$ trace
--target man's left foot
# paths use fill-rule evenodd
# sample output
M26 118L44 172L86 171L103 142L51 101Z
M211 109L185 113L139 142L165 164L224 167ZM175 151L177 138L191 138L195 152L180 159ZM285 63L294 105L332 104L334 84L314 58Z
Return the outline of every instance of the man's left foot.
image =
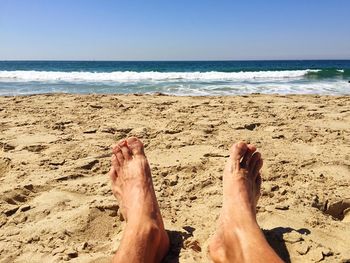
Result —
M169 250L169 239L164 227L163 221L155 194L151 174L150 167L144 152L143 143L138 139L133 137L120 141L113 149L112 164L111 169L109 174L112 182L112 190L120 205L122 214L127 223L122 242L114 259L117 260L128 258L128 262L160 262ZM137 245L139 252L136 247L127 248L127 246L132 246L134 241L139 242L141 247ZM129 249L133 249L135 253L128 253Z

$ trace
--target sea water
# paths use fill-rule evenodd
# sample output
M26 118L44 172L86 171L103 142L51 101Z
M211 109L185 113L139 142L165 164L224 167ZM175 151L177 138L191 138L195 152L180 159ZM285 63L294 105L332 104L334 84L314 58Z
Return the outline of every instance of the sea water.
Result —
M177 95L238 95L254 93L271 94L312 94L345 95L350 94L350 60L304 60L300 61L0 61L0 95L20 95L50 93L70 93L85 94L90 93L117 94L126 94L130 93L149 94L158 92L166 94Z

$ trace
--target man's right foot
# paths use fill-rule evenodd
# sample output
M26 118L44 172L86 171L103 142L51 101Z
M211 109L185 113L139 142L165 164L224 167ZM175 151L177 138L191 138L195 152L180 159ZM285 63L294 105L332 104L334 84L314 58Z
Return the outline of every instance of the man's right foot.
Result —
M250 220L256 222L256 207L260 194L261 178L260 173L263 163L260 152L256 152L256 147L252 145L248 145L242 142L239 142L231 147L230 156L225 166L223 178L223 206L220 217L224 224L229 223L241 224L239 222Z
M231 146L230 155L224 170L223 181L223 205L219 219L218 228L209 245L209 252L211 259L215 262L256 262L260 261L265 257L264 263L273 260L269 262L281 262L278 257L267 243L256 221L256 207L260 194L261 181L260 170L263 164L260 153L256 151L256 147L252 145L248 145L242 142L240 142Z

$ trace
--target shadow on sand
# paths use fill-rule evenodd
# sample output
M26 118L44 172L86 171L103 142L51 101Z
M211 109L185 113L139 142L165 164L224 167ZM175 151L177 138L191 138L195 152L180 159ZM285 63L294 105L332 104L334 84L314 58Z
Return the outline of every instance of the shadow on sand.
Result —
M282 258L284 262L289 263L291 262L289 253L286 246L285 242L283 238L283 235L290 232L295 231L301 234L306 235L311 234L310 230L304 228L300 229L295 229L288 227L279 227L268 230L264 229L263 232L268 242L278 255ZM167 230L170 240L170 249L168 254L163 262L168 263L179 263L179 256L180 252L184 245L185 240L191 237L193 232L195 229L189 226L184 228L185 231L179 231Z
M304 228L300 229L295 229L288 227L287 228L283 227L279 227L269 230L263 230L263 232L267 240L270 245L274 250L282 259L284 262L289 263L291 262L289 253L286 246L285 242L283 238L283 234L289 233L293 231L295 231L299 233L304 235L306 234L307 235L311 233L309 230Z
M179 263L179 256L180 252L183 247L184 240L185 240L191 236L191 234L185 231L166 230L168 234L170 241L170 248L168 254L163 261L163 263Z

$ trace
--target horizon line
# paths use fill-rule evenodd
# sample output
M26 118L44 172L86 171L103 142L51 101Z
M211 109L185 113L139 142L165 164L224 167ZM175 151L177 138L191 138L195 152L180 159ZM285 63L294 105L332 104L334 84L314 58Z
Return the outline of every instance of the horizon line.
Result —
M257 61L349 61L350 59L350 58L346 58L342 59L337 58L333 59L329 58L318 58L316 59L213 59L205 60L207 59L186 60L188 59L183 60L179 59L178 61L177 59L171 60L103 60L105 59L100 60L96 59L83 59L79 60L63 59L62 60L58 59L0 59L0 62L43 62L47 61L60 62L234 62Z

